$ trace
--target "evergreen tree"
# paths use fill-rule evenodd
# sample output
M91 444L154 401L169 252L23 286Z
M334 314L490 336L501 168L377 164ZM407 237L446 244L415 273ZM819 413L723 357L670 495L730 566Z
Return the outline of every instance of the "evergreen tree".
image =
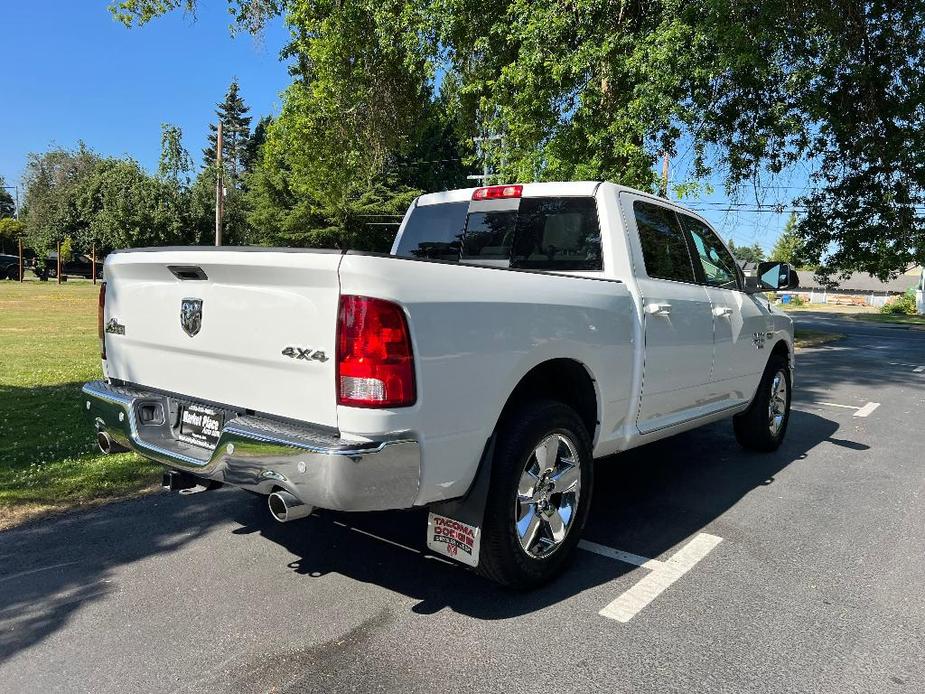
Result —
M13 217L15 213L15 202L13 197L5 187L6 183L3 177L0 175L0 219L8 217Z
M741 263L757 263L762 262L765 258L764 252L760 244L756 242L751 246L735 246L730 239L729 249L736 260Z
M803 242L797 231L797 216L792 213L788 219L782 232L771 252L770 260L785 262L796 268L805 267L807 263L803 249Z
M252 118L247 115L249 109L240 95L238 81L233 79L223 101L217 104L216 113L223 128L222 157L229 184L235 186L245 168L244 164L250 135L250 123ZM210 124L209 145L203 150L204 168L214 164L216 156L217 128L216 124Z
M252 173L258 162L260 149L266 141L267 135L267 130L273 120L271 116L263 116L258 121L252 134L245 145L243 155L241 159L243 173Z

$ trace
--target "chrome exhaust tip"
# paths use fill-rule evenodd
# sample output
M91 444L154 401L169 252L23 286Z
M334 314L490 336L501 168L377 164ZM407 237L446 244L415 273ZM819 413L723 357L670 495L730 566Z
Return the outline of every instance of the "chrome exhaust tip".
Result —
M278 491L269 495L268 500L268 504L271 515L279 522L283 523L303 518L311 514L314 508L310 505L306 504L290 493L285 491Z
M129 449L115 441L106 431L101 430L97 432L97 443L100 451L105 455L127 451Z
M99 431L97 434L97 443L100 450L103 454L112 454L114 443L110 436L104 431Z

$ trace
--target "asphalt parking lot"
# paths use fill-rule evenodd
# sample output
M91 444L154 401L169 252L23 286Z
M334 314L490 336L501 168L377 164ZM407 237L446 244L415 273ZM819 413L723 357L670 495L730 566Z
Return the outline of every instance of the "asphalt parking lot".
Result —
M0 533L0 692L502 692L925 692L925 463L925 332L798 313L798 325L842 332L844 341L799 353L794 408L787 441L775 455L748 454L737 447L729 423L721 423L600 462L591 518L575 565L556 583L528 594L507 591L425 553L423 512L351 515L324 513L284 526L272 521L261 499L230 489L185 497L161 494Z

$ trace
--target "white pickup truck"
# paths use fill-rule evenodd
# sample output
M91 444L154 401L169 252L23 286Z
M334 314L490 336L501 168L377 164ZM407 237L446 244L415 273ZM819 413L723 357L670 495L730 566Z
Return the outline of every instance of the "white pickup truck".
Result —
M268 496L270 511L281 522L303 517L315 508L351 511L429 507L427 546L505 584L530 587L560 572L579 540L592 496L594 460L729 417L742 446L769 451L778 447L787 429L794 369L792 321L772 307L761 291L791 286L787 265L762 266L759 280L747 280L722 241L700 216L663 199L611 183L571 182L495 186L422 195L407 212L390 254L248 247L135 249L113 253L106 259L99 320L104 379L83 387L86 408L104 452L128 447L167 466L166 485L194 491L225 483Z

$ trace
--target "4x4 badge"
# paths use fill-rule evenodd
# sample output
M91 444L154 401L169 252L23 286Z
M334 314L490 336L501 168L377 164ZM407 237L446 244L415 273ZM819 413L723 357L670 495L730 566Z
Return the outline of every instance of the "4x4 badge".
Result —
M113 317L108 322L105 327L105 332L109 334L124 335L125 333L125 327L123 324L119 323L117 319Z
M310 360L324 362L328 360L325 352L311 348L305 348L289 346L283 349L281 353L283 355L294 359L303 360Z

